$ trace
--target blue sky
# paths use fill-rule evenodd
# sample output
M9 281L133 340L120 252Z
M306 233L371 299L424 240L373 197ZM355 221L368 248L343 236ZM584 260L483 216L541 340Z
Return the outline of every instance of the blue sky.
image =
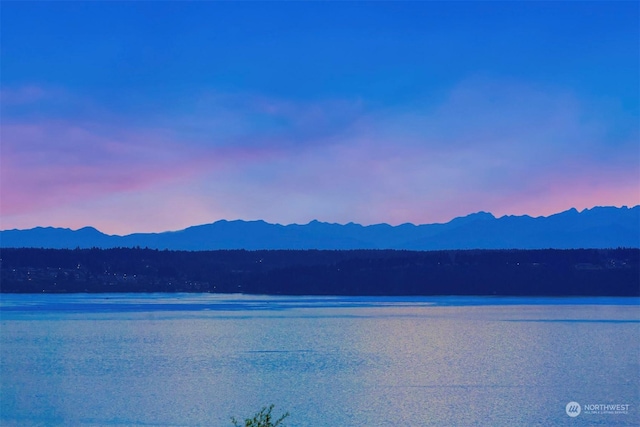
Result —
M640 203L639 145L639 7L637 2L595 2L4 2L1 15L2 229L51 225L75 228L90 224L108 233L170 230L221 219L260 219L280 223L320 221L372 223L439 222L480 210L501 214L546 215L570 208Z

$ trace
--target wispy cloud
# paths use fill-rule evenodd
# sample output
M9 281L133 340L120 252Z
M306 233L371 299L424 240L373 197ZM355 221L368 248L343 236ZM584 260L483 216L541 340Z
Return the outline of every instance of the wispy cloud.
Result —
M435 222L484 209L499 214L548 214L574 206L581 208L599 204L637 204L640 198L637 142L638 127L615 124L615 111L601 118L572 93L524 83L474 79L461 82L442 99L395 108L379 108L361 99L298 101L247 94L204 93L162 110L142 111L133 118L96 108L81 115L46 117L37 108L46 96L33 86L3 93L2 159L1 163L3 227L45 225L56 211L58 220L100 226L95 217L113 232L160 231L226 218L264 219L279 223L304 222L314 218L328 221L372 223ZM154 211L153 217L130 214L119 227L99 212ZM18 103L22 114L11 114Z
M118 135L105 135L77 124L65 123L37 123L33 124L7 124L3 126L2 167L2 184L3 188L2 215L11 215L27 211L42 209L52 205L68 203L78 199L99 197L105 193L126 191L161 182L185 171L177 160L184 155L160 137L150 134L142 135L122 133Z
M273 220L286 217L285 222L320 217L345 222L355 218L362 222L415 222L444 221L452 217L483 209L499 214L517 213L548 214L573 206L584 207L605 203L617 204L638 202L638 164L633 132L622 136L616 144L611 144L608 123L599 121L572 95L520 84L500 85L494 82L463 82L439 105L397 110L363 111L353 122L300 151L286 151L283 156L252 166L231 180L240 194L259 193L259 199L251 202L261 216ZM241 212L251 211L245 203L229 199L229 205L238 204ZM604 198L602 188L611 188L610 194Z
M49 94L45 89L40 86L34 85L27 85L15 88L4 88L0 90L0 103L2 103L3 107L14 107L14 106L27 104L29 105L47 98Z

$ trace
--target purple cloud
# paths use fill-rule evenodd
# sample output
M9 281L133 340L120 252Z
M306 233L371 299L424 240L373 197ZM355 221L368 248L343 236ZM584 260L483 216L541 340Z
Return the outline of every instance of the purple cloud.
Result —
M594 114L604 107L587 105L574 95L549 87L475 79L462 82L441 100L396 108L375 108L362 100L326 100L302 102L261 96L205 93L163 113L142 111L134 119L96 108L82 116L52 117L7 114L2 127L2 228L71 224L92 225L116 233L174 229L224 218L262 219L279 223L306 222L315 218L326 221L372 223L439 222L482 209L498 214L549 214L574 206L638 204L639 200L638 127L619 133L614 107L606 106L607 117ZM42 98L25 96L21 100L37 105ZM112 219L120 212L131 212L118 222Z

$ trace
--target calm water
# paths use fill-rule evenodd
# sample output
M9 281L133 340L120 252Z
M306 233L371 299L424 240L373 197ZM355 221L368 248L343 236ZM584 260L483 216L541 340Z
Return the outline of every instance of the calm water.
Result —
M230 415L243 418L272 402L276 413L290 411L289 426L485 426L640 425L640 312L638 299L386 298L261 297L233 295L2 295L0 302L0 411L0 425L53 425L230 426ZM587 408L603 404L628 405L626 413L588 413ZM581 405L582 414L569 418L564 407L573 400Z

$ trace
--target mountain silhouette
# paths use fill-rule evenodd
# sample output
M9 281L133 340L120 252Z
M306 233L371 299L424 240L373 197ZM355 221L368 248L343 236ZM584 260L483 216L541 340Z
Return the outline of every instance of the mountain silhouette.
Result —
M41 227L25 230L0 230L0 248L49 248L56 249L138 247L165 250L190 250L244 249L249 250L276 249L324 249L337 250L360 249L436 250L451 249L548 249L640 247L640 205L633 207L596 207L579 211L572 209L545 217L515 216L494 217L491 213L481 212L454 219L447 223L418 225L406 224L395 226L380 224L366 226L350 223L344 225L314 221L304 225L293 224L287 225L272 224L262 221L222 220L209 224L194 226L178 231L155 233L139 233L122 236L104 234L91 226L75 230L65 228Z

